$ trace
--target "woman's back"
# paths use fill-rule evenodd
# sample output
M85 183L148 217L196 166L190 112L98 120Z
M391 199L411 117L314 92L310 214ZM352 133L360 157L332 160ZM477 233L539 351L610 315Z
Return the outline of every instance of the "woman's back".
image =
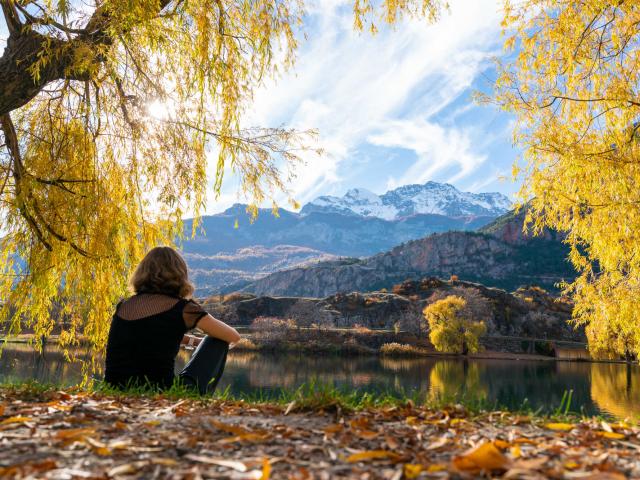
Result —
M194 301L163 294L140 293L129 298L119 304L113 317L106 352L105 379L107 383L118 386L153 384L165 388L172 384L174 376L174 364L184 333L195 327L199 319L208 314Z

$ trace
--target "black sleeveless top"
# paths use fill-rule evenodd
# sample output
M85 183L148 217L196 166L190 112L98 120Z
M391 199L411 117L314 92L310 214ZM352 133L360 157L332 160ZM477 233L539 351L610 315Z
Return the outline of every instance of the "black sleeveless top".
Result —
M174 364L184 333L195 327L198 321L207 314L195 301L159 294L139 294L119 303L113 316L106 349L105 380L108 384L118 387L149 385L153 387L167 388L172 385L174 377Z

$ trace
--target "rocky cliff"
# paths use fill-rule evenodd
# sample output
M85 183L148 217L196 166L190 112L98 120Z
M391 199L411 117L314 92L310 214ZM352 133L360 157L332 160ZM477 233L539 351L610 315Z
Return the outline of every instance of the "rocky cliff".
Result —
M295 268L274 273L242 287L241 290L258 295L269 295L323 297L341 292L368 291L389 287L406 279L428 276L448 277L455 274L460 279L478 282L485 285L514 290L523 285L535 284L553 290L557 282L574 279L575 273L566 260L568 250L556 233L547 231L540 237L532 237L522 232L524 214L510 212L477 232L447 232L404 243L386 252L368 258L322 262L309 267Z
M567 323L571 316L572 305L567 299L556 297L537 287L522 288L512 293L503 290L463 281L445 281L435 278L426 278L421 280L404 282L396 286L393 293L384 292L335 294L324 298L315 298L256 296L248 294L234 294L224 297L211 297L204 305L214 316L235 325L250 325L257 317L271 317L291 319L299 326L349 327L360 326L370 328L399 329L407 332L424 334L426 327L422 314L423 308L437 295L443 296L471 291L490 306L483 319L487 323L489 335L495 335L577 341L584 341L584 333L580 330L575 330Z

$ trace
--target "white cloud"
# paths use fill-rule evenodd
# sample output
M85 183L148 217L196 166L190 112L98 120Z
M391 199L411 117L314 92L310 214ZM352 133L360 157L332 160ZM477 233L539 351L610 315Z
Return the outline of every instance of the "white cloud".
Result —
M386 186L391 188L410 183L423 183L433 178L438 171L455 167L457 173L445 180L450 183L454 183L472 171L486 160L486 155L475 153L477 149L473 146L469 133L463 130L452 128L447 129L437 124L419 119L410 120L395 120L387 122L379 132L368 137L368 141L375 145L409 149L415 152L417 159L408 169L398 176L391 175Z
M446 128L428 119L448 106L468 88L495 52L499 34L499 18L495 0L453 1L451 11L433 26L417 20L401 23L395 30L385 29L375 36L353 32L351 10L343 7L351 4L340 0L318 0L308 5L309 19L313 26L308 32L308 40L302 44L294 70L257 92L248 122L253 125L285 125L297 128L319 128L320 142L326 153L322 158L306 156L307 164L299 169L292 185L295 197L302 202L329 191L336 181L353 182L353 186L367 186L366 179L349 179L347 164L353 152L366 143L415 149L419 160L404 173L388 172L399 181L425 179L439 168L457 164L461 170L453 179L465 176L485 160L485 155L471 153L469 133L455 128Z

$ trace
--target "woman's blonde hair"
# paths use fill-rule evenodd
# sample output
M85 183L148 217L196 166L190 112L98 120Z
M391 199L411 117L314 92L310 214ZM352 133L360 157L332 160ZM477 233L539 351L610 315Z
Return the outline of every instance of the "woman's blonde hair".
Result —
M164 246L151 249L142 260L131 277L130 285L136 294L145 293L160 293L184 298L188 298L194 293L194 287L188 278L188 272L186 262L174 248Z

